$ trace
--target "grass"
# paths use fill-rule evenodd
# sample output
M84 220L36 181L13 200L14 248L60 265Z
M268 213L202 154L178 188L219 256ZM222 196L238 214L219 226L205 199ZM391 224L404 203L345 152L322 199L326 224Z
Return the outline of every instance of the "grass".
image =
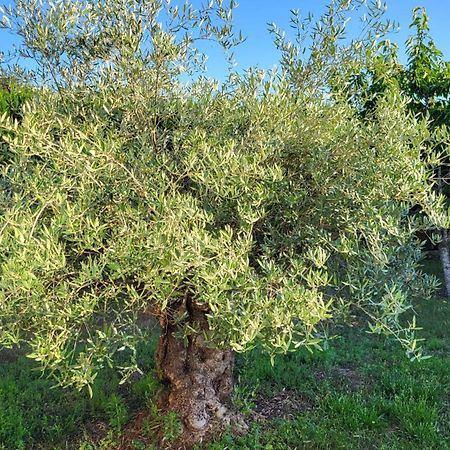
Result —
M238 381L233 402L247 416L251 426L245 437L228 434L206 448L213 450L236 449L394 449L443 450L450 449L450 301L438 298L420 302L416 308L425 341L424 346L431 358L420 362L410 362L396 343L366 333L355 328L342 329L342 337L326 350L312 354L302 351L278 357L273 367L268 357L258 351L238 357L237 366ZM29 360L20 356L0 364L0 450L49 449L112 450L128 430L127 422L141 410L152 408L152 402L159 387L154 375L151 356L155 346L154 340L140 349L141 360L149 362L145 368L147 375L127 387L119 386L117 377L112 371L101 374L94 389L94 396L90 400L85 394L51 387L50 381L42 377ZM141 430L132 441L135 448L146 450L155 449L149 443L156 422L165 424L170 433L177 433L177 417L158 417L156 411L140 423Z

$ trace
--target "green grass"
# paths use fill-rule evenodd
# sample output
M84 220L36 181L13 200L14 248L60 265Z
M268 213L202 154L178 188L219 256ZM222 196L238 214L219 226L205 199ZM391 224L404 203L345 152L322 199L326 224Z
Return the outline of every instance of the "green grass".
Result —
M427 449L450 450L450 304L448 300L438 298L420 302L416 307L425 349L432 358L419 362L410 362L398 344L353 328L342 329L343 338L335 339L327 350L313 354L303 351L277 357L273 367L268 357L258 351L239 357L237 363L238 382L234 398L235 405L246 414L251 426L246 436L225 435L221 440L208 446L209 450L240 449ZM30 449L73 449L88 450L113 449L129 419L137 411L150 405L159 387L152 372L151 356L155 346L154 341L140 349L140 360L149 362L146 368L148 374L128 387L119 386L117 376L112 372L105 372L98 379L92 400L86 394L60 389L50 389L51 383L34 370L31 362L23 357L0 364L0 448L11 450ZM99 440L92 436L92 423L102 424L104 435ZM142 438L134 440L136 449L154 449L146 443L146 429ZM160 422L168 421L176 429L176 418L159 418ZM142 427L151 429L151 423L144 422Z

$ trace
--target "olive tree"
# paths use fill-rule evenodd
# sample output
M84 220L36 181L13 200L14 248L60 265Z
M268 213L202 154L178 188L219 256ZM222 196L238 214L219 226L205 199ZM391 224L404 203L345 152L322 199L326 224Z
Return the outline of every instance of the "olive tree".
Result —
M195 45L201 39L214 39L227 50L240 41L231 28L233 3L212 2L201 10L174 6L163 0L124 0L39 2L18 0L4 20L23 40L22 56L33 58L36 93L24 108L21 123L3 115L0 130L9 153L1 159L0 228L0 343L4 346L26 345L31 356L63 386L90 387L99 369L114 362L114 353L128 354L130 363L119 368L125 378L140 367L134 352L136 341L144 335L139 317L151 313L160 323L160 342L154 358L167 390L164 407L179 413L183 426L180 443L188 446L232 425L241 429L246 426L229 404L233 383L234 354L260 346L271 353L292 351L300 347L320 348L324 325L347 308L362 310L372 331L394 335L414 358L422 355L414 335L415 323L406 323L399 318L414 296L429 294L436 284L418 269L421 245L414 232L434 226L448 226L441 199L432 188L431 156L424 162L423 151L428 129L410 115L396 89L387 92L376 106L377 122L363 122L339 88L339 76L334 77L334 91L312 88L309 65L295 67L306 72L293 83L287 67L269 74L254 69L241 76L232 73L223 85L197 74L205 58ZM408 212L419 205L423 214L412 216Z

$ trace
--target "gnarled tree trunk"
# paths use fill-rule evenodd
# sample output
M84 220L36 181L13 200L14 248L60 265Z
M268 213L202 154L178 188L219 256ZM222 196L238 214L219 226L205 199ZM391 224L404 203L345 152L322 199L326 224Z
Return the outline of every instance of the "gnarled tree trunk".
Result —
M161 334L156 356L157 366L168 389L162 405L165 410L175 411L181 419L183 428L180 437L172 444L173 448L189 449L196 443L207 441L221 433L230 425L236 431L243 431L246 427L245 423L239 414L230 409L230 402L233 386L233 376L234 356L231 350L220 350L208 347L201 333L187 338L187 343L176 337L177 327L168 315L160 316ZM188 311L189 320L196 329L207 331L208 326L205 312L199 309L187 308L184 304L179 306L177 313L182 313L183 309Z

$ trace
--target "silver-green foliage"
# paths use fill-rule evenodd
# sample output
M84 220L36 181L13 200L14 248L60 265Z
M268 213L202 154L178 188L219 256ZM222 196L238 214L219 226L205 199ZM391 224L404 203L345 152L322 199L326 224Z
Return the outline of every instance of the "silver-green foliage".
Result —
M388 92L376 108L377 121L362 122L335 82L333 94L293 87L285 72L269 74L251 70L246 76L233 75L222 86L201 77L185 86L179 82L179 75L202 59L194 44L198 38L216 39L227 49L234 39L230 22L232 9L218 0L199 13L188 7L182 12L159 0L103 0L97 8L91 1L49 2L36 12L36 2L17 1L19 16L9 11L11 25L25 39L26 51L37 60L41 83L35 98L25 107L21 124L5 116L1 119L0 130L9 150L1 162L0 225L0 343L5 346L28 343L31 357L55 374L62 385L90 386L99 368L112 363L112 355L120 350L134 356L134 342L139 336L139 316L149 312L159 317L172 314L172 305L187 300L208 314L210 330L206 337L210 344L245 352L259 342L269 351L287 351L300 346L317 347L321 343L321 324L336 315L344 305L356 306L368 315L373 330L396 335L413 355L420 356L413 333L416 324L402 325L398 318L414 295L427 295L435 283L419 272L420 244L415 232L446 223L441 200L432 192L429 156L423 153L428 128L409 115L397 91ZM181 336L198 332L187 317L171 318L179 321ZM421 207L422 215L409 216L411 207ZM135 368L132 364L122 367L125 376ZM189 33L194 23L199 35ZM224 22L219 27L214 15Z

